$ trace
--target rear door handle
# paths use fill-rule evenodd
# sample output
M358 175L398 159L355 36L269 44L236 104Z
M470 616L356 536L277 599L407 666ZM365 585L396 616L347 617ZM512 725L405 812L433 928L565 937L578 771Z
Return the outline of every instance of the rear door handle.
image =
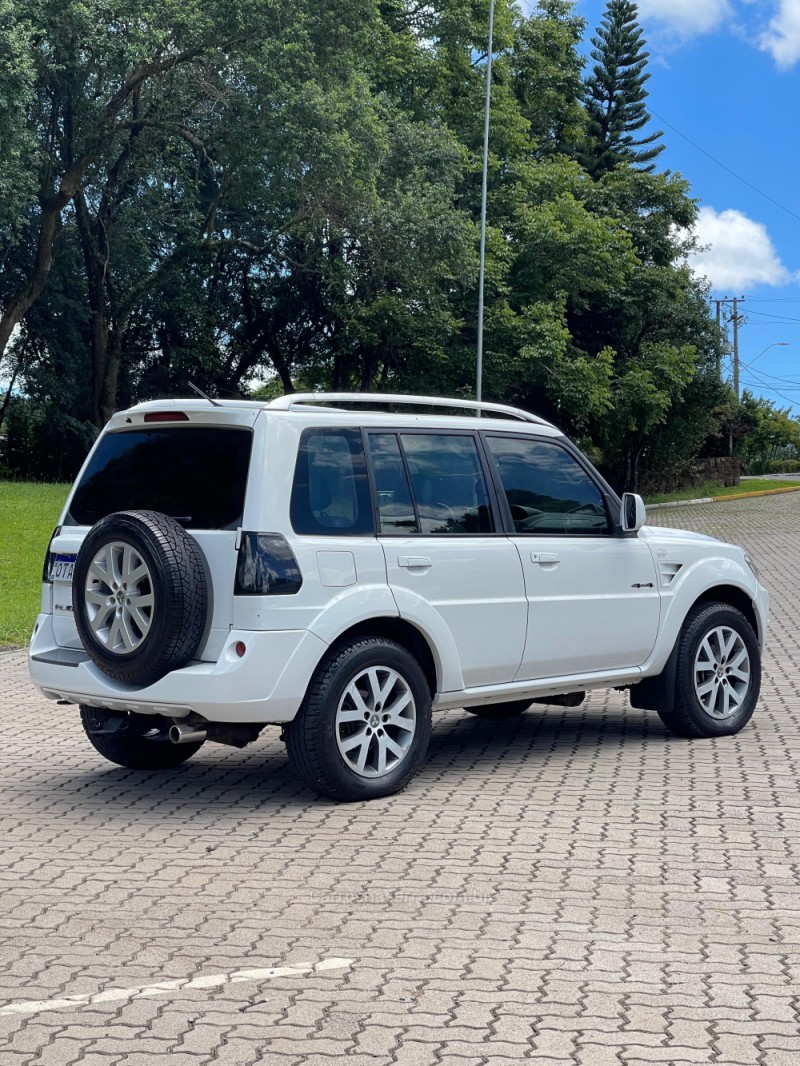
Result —
M542 566L558 564L560 562L560 558L557 554L551 553L531 552L530 557L532 562Z
M432 566L432 561L430 558L421 556L399 556L397 561L399 566L412 569L415 568L425 568Z

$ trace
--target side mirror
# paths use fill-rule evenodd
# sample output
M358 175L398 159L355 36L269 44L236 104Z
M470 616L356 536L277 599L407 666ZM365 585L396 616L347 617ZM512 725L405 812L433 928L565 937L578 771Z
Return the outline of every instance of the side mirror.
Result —
M620 521L623 532L637 532L646 522L646 509L643 499L637 494L625 492L622 498Z

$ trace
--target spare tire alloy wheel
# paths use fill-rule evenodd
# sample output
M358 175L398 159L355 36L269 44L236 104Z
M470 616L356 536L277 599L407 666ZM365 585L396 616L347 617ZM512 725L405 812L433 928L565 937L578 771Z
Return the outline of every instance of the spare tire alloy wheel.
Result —
M97 640L111 652L122 654L133 651L141 645L151 628L154 603L152 577L145 558L125 541L111 540L100 548L89 565L85 591L85 602L88 621Z
M111 514L97 523L86 536L77 558L73 580L73 612L78 632L88 654L99 669L116 680L131 684L150 685L172 670L185 666L196 653L206 625L208 594L203 557L196 542L173 518L154 511L130 511Z

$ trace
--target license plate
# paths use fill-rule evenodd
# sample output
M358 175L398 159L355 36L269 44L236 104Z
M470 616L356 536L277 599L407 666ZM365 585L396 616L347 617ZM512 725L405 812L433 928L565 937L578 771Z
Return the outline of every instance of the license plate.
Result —
M51 560L49 576L51 581L56 581L68 583L72 582L75 563L77 555L57 554Z

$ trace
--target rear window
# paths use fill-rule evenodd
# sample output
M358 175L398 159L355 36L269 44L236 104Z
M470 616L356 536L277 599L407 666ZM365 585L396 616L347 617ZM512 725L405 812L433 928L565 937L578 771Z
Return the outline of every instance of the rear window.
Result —
M92 525L108 514L121 510L144 509L159 511L174 518L187 528L210 529L234 529L241 525L252 441L252 431L235 428L197 427L159 427L109 433L103 437L80 481L66 518L66 525Z

